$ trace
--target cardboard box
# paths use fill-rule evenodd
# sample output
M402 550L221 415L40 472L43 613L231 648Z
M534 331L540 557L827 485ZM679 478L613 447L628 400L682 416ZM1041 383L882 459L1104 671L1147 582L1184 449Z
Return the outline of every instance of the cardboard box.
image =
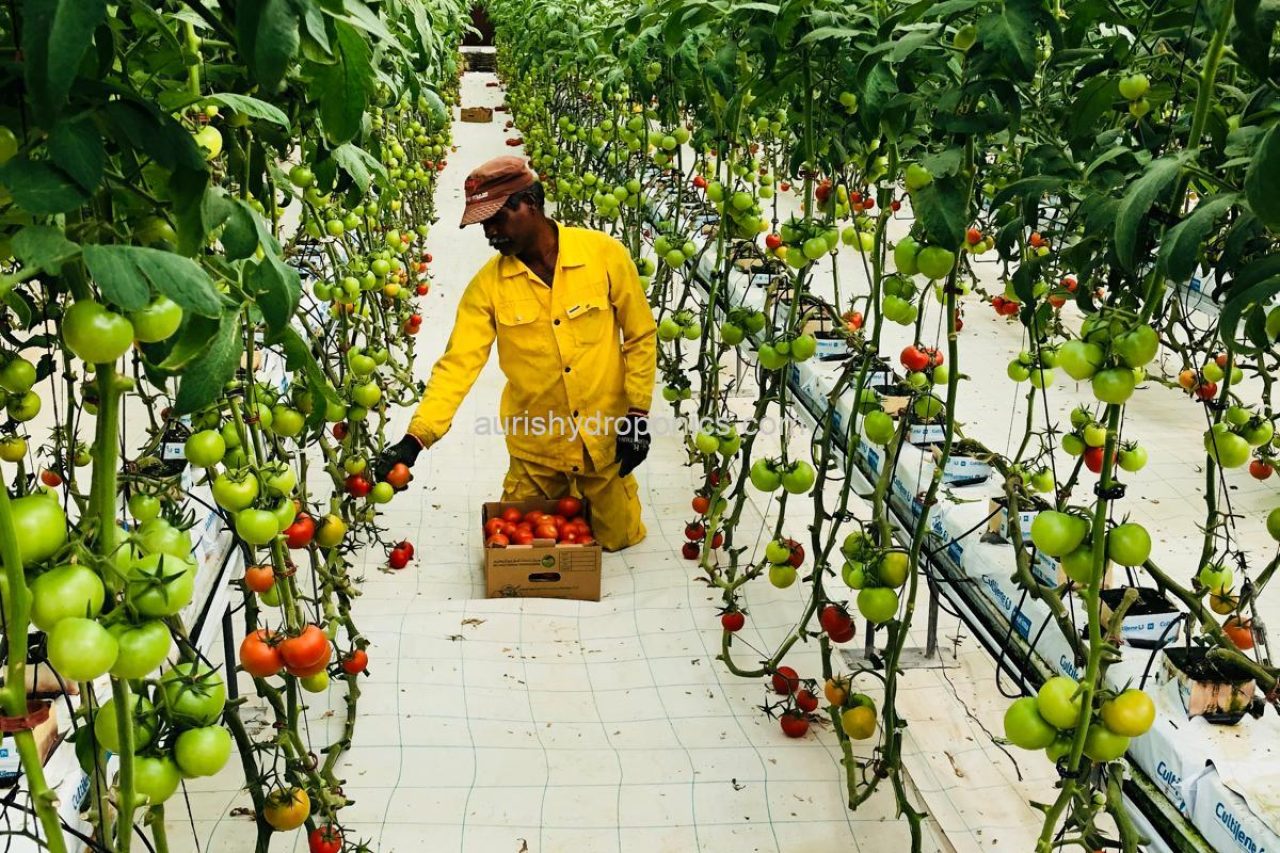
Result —
M486 548L484 569L486 597L540 597L600 601L602 549L599 545L558 544L551 540L535 540L530 545L512 545L502 548ZM556 500L528 500L515 502L486 502L482 509L481 528L491 518L499 515L509 507L515 507L523 513L533 510L555 513ZM584 500L582 513L589 523L591 518L589 505Z
M487 123L492 121L493 117L493 109L486 107L466 107L461 109L461 121L465 122L480 123Z

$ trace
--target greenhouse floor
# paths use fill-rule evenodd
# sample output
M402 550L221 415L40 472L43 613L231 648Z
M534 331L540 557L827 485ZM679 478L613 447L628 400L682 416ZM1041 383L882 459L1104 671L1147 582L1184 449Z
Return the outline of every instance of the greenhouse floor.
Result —
M660 437L638 473L649 538L631 549L604 557L601 602L485 598L480 567L479 504L498 497L508 461L501 436L481 434L478 421L496 414L503 379L493 359L455 419L451 433L417 463L414 483L384 511L391 536L414 541L418 558L403 572L387 572L382 552L369 553L355 619L372 642L352 750L344 759L346 791L356 802L342 813L349 838L364 838L375 850L549 853L556 851L894 851L907 849L908 833L887 783L855 812L849 811L839 748L829 725L790 741L759 707L771 700L764 679L736 678L719 660L718 596L696 581L696 567L678 555L700 469L690 468L679 436ZM905 758L915 805L927 812L924 850L1025 852L1033 848L1041 817L1027 802L1052 798L1055 770L1038 754L1011 755L991 741L1008 701L997 688L995 664L955 618L940 616L938 657L908 672L899 705L907 721ZM445 346L460 291L491 252L479 228L457 229L463 178L477 163L506 152L503 112L490 124L455 123L455 145L439 191L440 220L428 238L435 282L421 312L427 319L418 341L418 375L425 377ZM234 760L222 774L189 786L190 822L169 811L172 850L241 851L252 849L255 828L239 765ZM1170 405L1137 418L1153 451L1153 475L1142 480L1142 497L1158 507L1131 501L1135 515L1158 515L1157 549L1183 533L1200 507L1180 504L1179 481L1197 474L1167 446L1188 411ZM1004 378L1004 364L1019 347L1015 332L974 303L965 322L991 347L988 367L1000 390L963 399L960 420L998 450L1021 395ZM784 591L759 582L748 589L750 619L734 645L738 663L753 667L792 627L804 604L803 583ZM464 76L462 104L497 106L502 95L489 73ZM317 743L328 743L341 725L320 696L308 715ZM816 647L800 644L787 659L805 678L818 675ZM282 836L272 850L304 851L306 838L299 832L292 847ZM762 524L770 509L755 491L754 523ZM1073 392L1066 389L1053 400L1069 411ZM1243 484L1233 500L1249 501L1252 488ZM654 416L667 414L666 404L655 397ZM805 443L804 431L793 426L792 442ZM916 628L912 645L924 644L923 628ZM411 414L402 410L393 436Z

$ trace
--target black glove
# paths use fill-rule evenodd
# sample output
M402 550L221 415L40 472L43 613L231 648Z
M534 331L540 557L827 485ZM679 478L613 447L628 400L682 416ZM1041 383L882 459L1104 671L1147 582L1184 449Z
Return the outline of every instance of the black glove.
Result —
M647 457L651 442L651 437L648 430L647 415L638 413L628 413L617 426L616 443L616 457L620 464L618 476L627 476Z
M416 438L410 435L405 435L400 441L385 448L383 452L378 456L374 466L375 481L384 481L391 470L397 463L402 463L411 469L423 449L421 442Z

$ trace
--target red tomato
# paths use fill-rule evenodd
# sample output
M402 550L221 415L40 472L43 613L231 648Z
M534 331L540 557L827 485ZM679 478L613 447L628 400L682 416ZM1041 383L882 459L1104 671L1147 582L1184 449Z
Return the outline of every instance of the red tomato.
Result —
M290 549L299 549L307 547L314 537L316 526L313 518L304 513L300 513L290 525L283 531L286 538L286 543Z
M1253 648L1255 643L1251 620L1242 620L1237 616L1232 616L1223 625L1223 629L1230 641L1240 650L1248 650Z
M929 355L921 348L915 345L911 345L903 349L900 355L900 359L904 367L910 371L922 371L928 367L930 363Z
M783 241L779 235L770 232L765 239L765 244L768 250L774 250L783 245Z
M354 474L348 476L345 481L346 492L355 497L364 497L368 495L372 488L370 481L361 474Z
M486 545L489 547L505 547L509 544L509 540L507 536L501 533L495 533L486 539Z
M275 584L274 568L270 565L256 565L246 569L244 577L245 584L252 592L263 593L270 589Z
M538 539L547 539L554 540L558 538L559 532L553 523L542 522L534 529L534 537Z
M711 546L713 549L717 549L721 547L724 540L724 536L722 532L717 531L712 538L711 542Z
M514 544L519 545L526 545L531 544L534 538L534 534L532 530L524 526L519 526L512 536L510 541Z
M788 711L783 713L780 722L781 728L785 735L791 738L799 738L804 736L807 732L809 727L809 723L806 717L798 711Z
M701 541L705 536L705 528L699 523L691 523L686 525L685 532L686 538L691 541Z
M42 483L47 486L54 488L60 486L64 479L57 473L51 470L46 469L41 472L40 477Z
M523 517L523 513L516 507L509 507L502 512L501 517L505 522L515 523L521 521Z
M794 669L788 666L780 666L772 676L772 685L775 692L779 694L786 695L792 693L799 688L800 681L798 675Z
M497 533L501 532L505 523L501 517L494 517L487 520L484 526L484 530L487 538Z
M354 675L359 674L365 671L367 667L369 659L367 653L361 649L355 649L342 659L341 666L345 673Z
M546 516L546 514L537 510L532 510L525 514L523 521L536 528Z
M710 505L709 497L699 495L694 497L692 504L693 510L700 515L705 515L709 509Z
M575 529L570 529L566 528L559 539L562 544L578 544L580 539L579 532Z
M802 689L796 692L796 704L799 709L806 713L811 713L817 709L819 702L816 696L810 691L806 689Z
M343 843L343 835L337 828L331 825L326 825L312 830L308 836L309 853L340 853Z
M745 614L740 611L731 611L721 615L721 623L724 630L730 632L736 632L745 626Z
M688 560L697 560L701 552L700 546L695 542L685 542L682 546L681 552L683 557Z
M1249 469L1250 473L1255 479L1262 480L1268 479L1271 475L1273 471L1271 463L1263 459L1254 459L1250 464Z
M577 516L581 513L582 507L582 503L580 499L572 496L567 496L560 499L557 503L557 514L569 517Z
M388 564L390 568L397 570L405 568L411 559L409 554L401 548L393 548L390 552L388 558Z

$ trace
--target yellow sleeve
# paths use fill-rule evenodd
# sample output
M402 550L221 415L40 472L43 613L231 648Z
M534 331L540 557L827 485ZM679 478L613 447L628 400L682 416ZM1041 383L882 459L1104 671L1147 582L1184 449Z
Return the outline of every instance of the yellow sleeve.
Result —
M624 385L629 407L647 412L651 408L656 369L656 323L646 295L640 284L636 267L626 248L616 240L608 238L612 250L604 254L607 259L610 297L623 338L622 349L626 373Z
M488 361L496 333L496 323L490 288L485 286L487 267L469 283L460 300L455 322L444 353L434 365L423 396L409 424L407 432L420 440L428 448L446 434L459 407Z

